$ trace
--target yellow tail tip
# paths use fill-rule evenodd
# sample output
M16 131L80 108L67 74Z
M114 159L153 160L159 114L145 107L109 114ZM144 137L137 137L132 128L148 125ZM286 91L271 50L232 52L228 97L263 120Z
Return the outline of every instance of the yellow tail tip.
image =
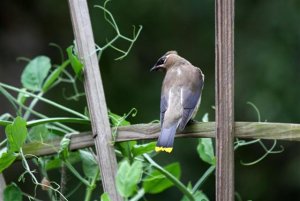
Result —
M171 147L155 147L155 151L157 152L164 151L170 153L172 152L173 148Z

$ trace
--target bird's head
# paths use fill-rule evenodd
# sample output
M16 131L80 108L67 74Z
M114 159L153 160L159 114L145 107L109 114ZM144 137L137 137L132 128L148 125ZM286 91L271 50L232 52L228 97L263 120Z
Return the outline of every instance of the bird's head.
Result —
M180 57L176 51L168 51L168 52L164 54L161 58L159 58L155 65L150 69L151 73L153 71L159 71L157 70L165 71L169 69Z

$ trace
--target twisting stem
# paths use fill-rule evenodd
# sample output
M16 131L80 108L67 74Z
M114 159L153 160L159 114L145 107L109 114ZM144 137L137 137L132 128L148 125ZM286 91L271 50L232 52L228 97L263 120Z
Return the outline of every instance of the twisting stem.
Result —
M89 186L87 186L86 190L85 201L90 201L92 193L96 186L97 178L98 180L99 174L100 173L98 170L91 182Z
M72 114L80 117L84 119L89 119L86 116L78 112L66 107L55 102L45 98L41 97L39 97L39 101L40 100L51 105L55 107L63 110ZM35 98L39 96L29 92L23 91L17 88L0 82L0 86L2 86L4 88L10 89L10 90L25 94Z
M141 197L142 198L144 196L145 192L143 188L141 188L134 197L133 197L128 201L139 201Z
M53 188L51 185L47 185L40 183L39 183L37 179L33 173L33 172L30 168L25 156L23 152L22 148L20 148L19 152L20 158L21 156L23 166L25 170L25 173L23 174L27 173L29 174L34 184L38 186L49 188L49 189L54 191L60 195L63 199L67 201L67 200L64 195L59 192L58 189Z
M48 118L47 116L40 113L32 109L31 109L23 104L23 103L20 102L14 97L9 93L7 91L7 98L8 98L14 102L22 108L28 111L30 111L30 112L38 117L43 118ZM70 132L75 132L77 131L67 126L57 122L54 122L55 125L59 126L63 129L65 130L63 132L67 133ZM0 125L3 126L8 125L6 124L12 123L8 121L0 120ZM0 87L0 90L4 88Z
M207 179L215 170L215 166L213 164L212 166L207 169L207 170L203 175L196 183L192 190L193 193L195 193Z
M119 57L114 60L120 60L127 56L131 49L134 43L137 39L142 29L142 26L140 26L136 34L135 31L135 27L134 25L133 32L133 37L132 39L121 34L119 29L118 25L115 20L114 17L110 11L106 8L107 4L110 0L107 0L104 2L104 6L96 5L93 7L102 9L104 13L104 18L112 27L115 31L116 32L116 36L102 47L97 46L98 51L99 51L98 55L98 59L99 61L103 52L106 48L110 47L115 50L123 54ZM113 45L113 43L118 39L122 39L128 41L130 44L126 51L120 49Z
M75 176L83 183L87 186L90 186L90 183L80 175L77 171L71 164L71 163L66 160L65 163L65 164L68 168L74 175Z
M64 194L65 192L67 180L66 171L66 167L64 163L65 162L62 162L61 167L61 177L60 186L60 190L61 194ZM64 199L61 195L60 197L60 201L64 201Z
M182 183L174 176L159 165L154 161L152 159L148 154L143 154L144 158L156 169L160 172L176 186L190 201L195 201L195 199L192 193L192 192L189 191L186 186Z
M43 96L43 92L40 92L32 101L29 106L29 110L25 111L27 112L25 113L23 118L26 120L28 120L30 116L31 112L39 100L41 96L42 97Z

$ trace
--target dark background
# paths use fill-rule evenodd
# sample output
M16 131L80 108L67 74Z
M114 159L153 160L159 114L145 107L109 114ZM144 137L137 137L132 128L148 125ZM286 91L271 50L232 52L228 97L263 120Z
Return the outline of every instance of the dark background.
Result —
M169 50L177 50L179 54L201 68L205 75L205 84L200 111L197 116L198 121L205 113L209 113L210 121L214 120L214 60L214 0L173 0L129 1L114 0L108 5L124 35L132 36L132 25L143 25L143 30L129 55L121 61L114 60L119 54L110 49L105 52L100 63L107 103L110 110L118 114L124 114L134 107L138 109L138 116L129 119L133 123L142 123L151 121L159 118L159 104L162 73L148 73L150 69L159 57ZM235 121L257 121L257 114L246 102L251 101L259 108L263 121L276 122L299 123L300 111L299 103L300 67L300 1L294 0L251 0L236 1L235 20ZM73 36L67 1L55 0L31 1L3 0L0 9L0 81L21 88L20 75L26 63L16 61L17 56L32 58L38 55L47 55L52 59L52 63L60 63L60 57L57 49L47 46L51 42L58 44L64 49L73 43ZM264 161L252 166L241 166L240 161L253 161L263 154L262 149L256 145L243 148L236 152L235 181L236 190L244 200L262 200L267 201L300 200L300 152L299 143L285 142L279 142L286 150L280 154L268 156ZM207 167L199 158L196 152L197 140L193 139L176 140L174 154L156 157L156 161L162 164L178 161L182 164L182 179L186 184L189 180L194 183ZM102 46L106 39L114 36L114 31L103 19L103 11L91 7L95 4L103 4L103 1L89 1L96 44ZM77 102L64 100L62 89L58 87L45 96L81 111L86 103L83 97ZM145 196L150 200L179 200L182 196L177 189L173 188L157 196ZM203 190L211 200L214 200L214 176L204 185ZM12 108L2 95L0 98L0 113L13 112ZM63 114L44 105L38 105L38 108L51 116ZM21 172L7 170L5 176L7 181L16 180ZM34 187L20 185L23 190ZM72 90L65 86L68 93L72 96ZM77 179L71 179L70 183L77 183ZM120 42L120 46L126 47L126 43ZM2 129L0 135L5 136ZM19 167L17 163L13 168Z

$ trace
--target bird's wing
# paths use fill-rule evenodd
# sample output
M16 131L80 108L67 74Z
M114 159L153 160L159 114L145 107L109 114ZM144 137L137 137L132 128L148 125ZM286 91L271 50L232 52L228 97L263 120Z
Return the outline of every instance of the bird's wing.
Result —
M161 97L160 106L160 119L161 127L164 121L164 116L168 106L168 96L167 94L163 95L162 93Z
M201 94L204 82L202 77L201 79L198 80L193 87L193 89L190 89L186 87L182 87L182 93L181 91L182 100L183 112L180 124L179 125L179 130L183 130L188 122L191 118L193 113L199 102L201 97Z

